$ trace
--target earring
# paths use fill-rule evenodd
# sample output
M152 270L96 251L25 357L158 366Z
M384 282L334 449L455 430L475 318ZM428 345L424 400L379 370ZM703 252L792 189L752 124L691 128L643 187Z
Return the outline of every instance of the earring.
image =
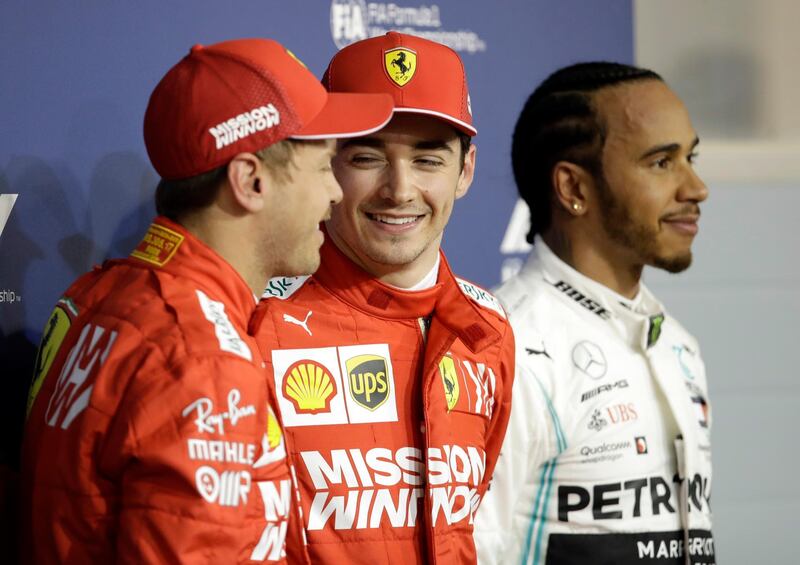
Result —
M581 210L581 204L578 202L573 202L572 205L572 209L577 212Z

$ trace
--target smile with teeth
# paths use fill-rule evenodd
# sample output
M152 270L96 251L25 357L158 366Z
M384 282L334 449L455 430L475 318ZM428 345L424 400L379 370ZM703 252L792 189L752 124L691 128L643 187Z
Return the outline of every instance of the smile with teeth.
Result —
M379 214L367 214L372 220L387 224L394 225L403 225L411 223L416 221L416 220L421 217L416 215L412 216L406 216L398 217Z

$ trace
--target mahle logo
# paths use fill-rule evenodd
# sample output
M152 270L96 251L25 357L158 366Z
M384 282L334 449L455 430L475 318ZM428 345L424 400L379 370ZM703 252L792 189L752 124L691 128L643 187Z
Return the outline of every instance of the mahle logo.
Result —
M362 0L333 0L331 4L330 17L330 23L332 36L335 44L340 49L353 43L367 38L367 8L366 3Z
M17 198L19 194L0 194L0 236L1 236L5 227Z
M357 404L373 412L386 401L389 395L389 381L386 360L382 357L370 354L364 354L346 360L346 367L349 379L351 396Z

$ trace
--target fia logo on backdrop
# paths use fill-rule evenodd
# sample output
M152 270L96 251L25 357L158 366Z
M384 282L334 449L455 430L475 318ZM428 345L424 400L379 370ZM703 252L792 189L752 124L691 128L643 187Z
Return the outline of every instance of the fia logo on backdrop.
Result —
M423 37L447 45L456 51L470 53L483 52L487 50L487 44L476 32L469 29L447 29L443 23L443 15L441 7L437 4L421 4L417 5L379 2L367 2L363 0L332 0L330 10L330 26L333 43L340 49L360 40L383 35L391 30Z

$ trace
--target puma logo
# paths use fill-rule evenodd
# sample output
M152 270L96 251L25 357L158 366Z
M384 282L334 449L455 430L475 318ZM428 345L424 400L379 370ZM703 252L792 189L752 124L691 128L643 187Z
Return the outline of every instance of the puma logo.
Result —
M541 349L537 350L528 347L524 348L529 355L543 355L552 361L552 357L548 353L545 348L544 342L541 342Z
M312 315L313 311L309 311L306 316L304 320L302 321L288 314L283 314L283 321L294 324L300 326L311 336L313 335L307 324L309 317Z

